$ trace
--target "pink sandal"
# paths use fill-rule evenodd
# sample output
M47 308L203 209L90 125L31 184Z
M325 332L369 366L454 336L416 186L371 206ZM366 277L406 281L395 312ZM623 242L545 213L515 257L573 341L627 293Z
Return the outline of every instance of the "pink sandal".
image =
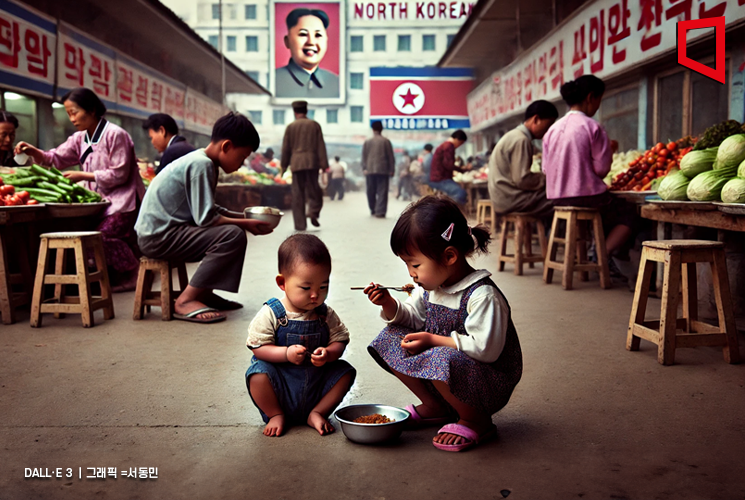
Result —
M456 435L466 439L466 441L456 445L450 445L433 442L433 445L437 448L444 451L457 452L465 450L495 437L497 433L497 427L492 425L490 429L484 433L480 435L473 430L461 424L447 424L438 431L438 435L444 433Z
M405 410L409 412L411 416L410 422L410 428L421 428L431 426L438 426L450 423L454 421L456 417L448 416L425 418L421 417L416 410L415 405L412 404L405 407Z

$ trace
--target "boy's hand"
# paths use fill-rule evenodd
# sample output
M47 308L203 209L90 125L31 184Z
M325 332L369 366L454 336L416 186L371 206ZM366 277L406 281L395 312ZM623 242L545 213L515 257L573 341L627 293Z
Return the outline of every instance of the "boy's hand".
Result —
M287 348L286 357L288 362L298 365L302 364L306 357L307 350L305 346L299 345L292 345Z
M245 222L244 229L245 229L254 235L263 235L271 233L273 230L268 223L263 221L252 219L248 219L243 222Z
M329 355L327 349L323 347L319 347L314 351L310 354L310 359L312 364L317 367L320 367L327 363L329 359Z
M372 283L364 289L364 292L372 303L379 306L384 306L389 303L393 300L388 290L383 290L379 289L379 284Z
M401 344L402 348L412 355L420 353L428 349L434 345L432 342L432 334L425 332L419 332L415 333L407 334L404 338Z

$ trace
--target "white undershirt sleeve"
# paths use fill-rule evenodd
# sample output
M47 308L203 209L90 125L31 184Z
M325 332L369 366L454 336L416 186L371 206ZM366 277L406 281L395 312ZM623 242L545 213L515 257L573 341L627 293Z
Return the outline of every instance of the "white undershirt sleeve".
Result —
M403 303L399 299L394 298L398 307L396 313L392 319L387 318L381 308L381 316L384 321L389 324L394 324L404 326L418 331L424 328L426 320L426 307L424 301L424 290L420 287L416 287L412 292L411 296Z

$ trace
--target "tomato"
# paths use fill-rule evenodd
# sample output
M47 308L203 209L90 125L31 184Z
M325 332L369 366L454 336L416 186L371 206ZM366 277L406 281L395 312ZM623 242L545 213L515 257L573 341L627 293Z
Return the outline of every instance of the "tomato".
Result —
M11 185L2 185L4 186L0 186L0 195L10 195L14 194L15 190L13 186Z
M18 197L22 199L25 203L26 202L30 199L30 194L26 191L21 191L17 193L16 193Z
M38 203L38 201L34 199L30 199L25 203L28 205L37 205Z
M0 185L1 187L4 183L3 179L1 177L0 179Z
M647 162L648 165L655 163L656 159L653 157L648 157Z
M666 174L667 173L663 170L658 170L656 173L656 178L660 178L665 176Z
M666 146L669 151L674 151L676 148L677 150L677 144L678 143L670 141Z
M643 172L638 172L634 177L635 180L641 180L643 177L644 179L645 173Z
M659 156L665 157L669 155L670 151L668 149L664 148L659 151Z

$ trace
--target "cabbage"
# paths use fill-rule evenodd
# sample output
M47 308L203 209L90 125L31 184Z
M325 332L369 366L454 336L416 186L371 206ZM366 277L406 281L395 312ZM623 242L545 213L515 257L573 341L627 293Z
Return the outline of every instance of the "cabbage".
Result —
M701 173L712 169L714 163L717 158L718 147L697 151L691 151L684 155L680 163L681 172L690 179Z
M693 178L688 186L687 195L690 200L697 201L715 201L720 199L720 194L723 187L731 177L725 176L720 172L712 170L704 172Z
M673 170L663 178L657 190L660 197L664 200L676 200L683 201L688 200L687 194L687 190L690 180L679 170Z
M740 165L738 169L737 176L741 178L745 178L745 161L743 161Z
M733 178L726 183L722 189L721 194L722 201L728 203L745 203L745 179L741 178Z
M712 167L716 170L723 170L730 176L734 175L737 168L745 159L745 134L737 134L726 138L721 144L717 153L715 165Z

